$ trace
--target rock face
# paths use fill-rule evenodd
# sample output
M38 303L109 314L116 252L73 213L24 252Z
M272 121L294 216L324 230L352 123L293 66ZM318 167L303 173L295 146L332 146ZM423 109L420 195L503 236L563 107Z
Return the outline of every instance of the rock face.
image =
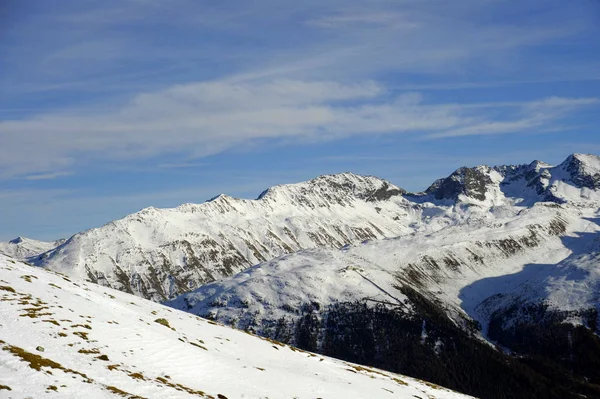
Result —
M578 188L587 188L592 190L596 190L600 188L600 162L598 157L593 155L573 154L566 159L560 166L563 170L567 172L570 177L570 181Z
M40 248L36 254L28 253L29 261L40 266L157 301L170 299L212 281L238 273L253 265L300 250L314 248L338 248L366 241L418 234L430 234L454 225L475 226L503 215L514 215L524 207L540 203L562 204L573 203L589 204L600 197L597 190L591 189L598 176L598 157L574 154L556 168L540 162L516 166L461 168L446 178L438 180L423 194L410 194L388 182L378 178L347 173L322 176L303 183L276 186L266 190L255 200L238 199L220 195L202 204L185 204L173 209L148 208L101 227L77 234L55 248Z
M426 190L426 193L433 194L434 198L439 200L444 199L449 199L456 200L462 195L481 201L486 200L486 195L493 183L491 176L493 169L486 167L469 168L463 167L453 173L449 177L435 183Z

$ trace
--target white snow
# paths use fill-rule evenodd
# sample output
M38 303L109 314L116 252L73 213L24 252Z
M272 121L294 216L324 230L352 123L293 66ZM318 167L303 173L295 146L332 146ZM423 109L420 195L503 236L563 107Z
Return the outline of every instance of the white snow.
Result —
M445 234L452 231L449 227L463 225L465 234L485 226L496 229L526 209L551 197L580 208L595 208L600 201L600 191L581 186L581 181L600 181L600 158L594 155L574 154L556 168L537 160L529 165L492 167L480 166L473 169L476 176L486 176L484 200L459 194L457 201L451 199L437 200L430 195L401 195L401 189L381 179L349 173L322 176L307 182L275 186L265 191L255 200L236 199L222 194L203 204L187 204L171 209L148 208L101 227L77 234L60 247L43 255L35 264L64 273L78 279L92 281L157 301L163 301L217 279L233 275L259 263L301 250L315 248L337 248L366 241L415 235L419 238L438 232ZM462 184L463 177L452 175L457 184Z
M101 284L124 290L116 268L120 268L129 280L138 279L145 284L145 291L132 287L133 293L158 301L165 299L162 293L157 291L151 280L152 270L167 265L176 272L179 280L189 282L191 290L205 282L233 274L262 261L302 249L326 246L337 247L365 240L396 236L411 231L406 225L419 218L419 212L400 195L381 203L369 201L370 194L378 190L400 190L379 178L346 174L323 176L308 182L272 187L255 200L234 199L223 194L203 204L187 204L171 209L148 208L106 225L77 234L68 240L65 244L41 259L35 264L84 280L93 275ZM162 292L183 292L167 275L169 271L164 269L159 276ZM223 265L231 265L229 270Z
M449 315L459 322L461 315L467 315L484 323L488 314L478 312L477 307L482 301L495 294L510 292L530 279L539 278L539 274L567 276L559 263L582 246L583 236L590 237L600 231L600 227L592 218L598 216L598 208L579 208L566 205L557 207L540 204L530 208L522 208L518 213L508 212L501 217L469 215L469 222L453 224L436 231L425 231L405 236L350 246L340 249L317 249L301 251L260 264L232 277L208 284L167 304L200 315L209 315L220 321L243 329L251 327L259 330L261 321L277 320L282 317L293 319L300 316L297 311L303 304L315 302L324 307L338 301L364 300L395 305L402 304L407 313L411 311L410 303L397 287L405 283L444 305ZM552 295L573 295L572 286L565 286ZM559 236L552 228L559 222L564 223L566 231ZM598 300L597 294L582 282L580 289ZM560 306L569 306L569 300L558 298L553 302ZM416 273L422 277L417 283L410 278ZM585 305L583 301L578 301L580 308Z
M63 276L27 265L0 254L0 397L5 398L103 398L124 397L147 398L317 398L460 398L465 396L418 380L313 354L259 338L140 298L93 284L72 281ZM157 323L158 319L166 319L168 326Z
M17 238L8 242L0 242L0 253L2 253L20 260L25 260L37 256L54 248L62 244L66 240L60 240L49 242L36 240L23 237L17 237Z

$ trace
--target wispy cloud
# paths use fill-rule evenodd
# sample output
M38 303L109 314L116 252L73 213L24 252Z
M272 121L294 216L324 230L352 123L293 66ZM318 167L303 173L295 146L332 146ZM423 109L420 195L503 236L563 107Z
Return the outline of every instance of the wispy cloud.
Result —
M59 172L46 173L29 175L24 177L27 180L50 180L58 178L72 175L72 172L63 172L57 171Z
M306 24L319 27L331 29L350 28L356 28L356 25L375 25L391 27L398 29L413 29L419 27L419 23L407 19L403 14L399 13L382 12L372 13L368 13L353 14L345 13L327 16L323 16L318 18L308 20Z
M434 138L516 132L525 133L532 128L546 127L586 106L596 106L597 99L552 98L510 105L508 114L498 121L496 114L497 108L507 108L507 103L488 103L476 106L455 104L427 104L419 93L408 93L392 96L381 86L369 81L347 85L336 82L314 82L283 80L266 83L236 83L217 81L178 85L156 92L140 94L118 109L96 112L92 109L80 109L65 113L50 114L24 120L3 121L0 125L0 167L3 177L26 175L30 179L54 178L62 175L70 167L91 159L124 161L149 158L167 154L181 153L191 158L199 158L260 140L270 140L273 144L280 140L304 141L329 140L356 135L399 134L419 133Z

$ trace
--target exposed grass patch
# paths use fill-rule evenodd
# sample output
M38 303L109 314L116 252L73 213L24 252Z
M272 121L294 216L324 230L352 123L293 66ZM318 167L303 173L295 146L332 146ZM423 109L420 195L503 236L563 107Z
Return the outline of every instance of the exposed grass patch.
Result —
M87 341L88 340L88 333L84 332L83 332L75 331L77 332L73 332L73 335L79 336L81 338Z
M71 328L75 328L80 327L85 328L89 330L93 329L92 328L90 325L86 324L74 324L76 325L72 325Z
M140 373L139 373L135 372L137 373L132 373L128 374L130 378L137 379L141 380L146 381L146 378Z
M42 316L48 316L53 315L53 313L47 312L43 312L41 311L49 309L49 307L41 306L37 307L27 308L23 310L27 312L18 316L22 317L37 318L38 318Z
M105 361L109 361L109 359L107 355L103 354L95 358L97 359Z
M346 364L352 367L357 372L363 372L375 374L388 378L395 382L399 385L402 385L407 386L408 384L398 378L389 376L389 375L372 368L356 365L354 365Z
M59 331L58 336L63 337L69 336L65 333L61 332L60 332Z
M60 325L56 320L48 319L44 319L46 320L42 320L42 322L45 322L53 324L57 326L61 326Z
M168 321L169 320L167 320L163 318L159 318L153 321L155 322L162 325L167 327L173 330L174 331L176 331L175 328L171 327Z
M192 342L188 342L192 345L198 347L207 351L209 350L205 347L199 344Z
M107 369L111 371L116 370L120 367L118 364L112 364L114 365L109 365L108 364Z
M423 384L431 388L439 390L449 390L439 385L426 381L421 381Z
M129 399L146 399L146 398L129 393L113 386L105 386L106 389L111 392L118 395L125 397Z
M166 378L162 377L156 377L155 380L165 385L182 392L186 392L192 395L196 395L205 398L210 398L214 399L214 397L210 395L207 395L205 392L191 388L185 386L180 384L170 382Z
M6 390L10 391L12 390L9 386L5 385L1 385L0 383L0 390Z
M29 364L29 367L37 371L41 371L42 367L61 370L66 373L78 375L85 379L85 382L91 383L93 381L86 374L64 367L60 364L49 359L43 357L39 355L31 353L19 347L8 345L1 349L9 352L18 357Z
M46 388L47 390L58 391L58 387L53 385L51 385Z
M78 353L87 354L100 354L100 351L96 348L89 349L85 349L81 348L83 349L78 350Z
M24 275L19 277L26 281L30 283L32 282L31 280L32 278L37 279L39 279L36 276L32 275Z
M51 283L47 284L53 287L53 288L62 289L61 287L53 283Z
M12 287L8 286L0 286L0 290L7 291L12 293L16 293L16 292Z
M399 385L408 386L408 385L405 381L401 380L398 378L396 378L392 377L391 379Z

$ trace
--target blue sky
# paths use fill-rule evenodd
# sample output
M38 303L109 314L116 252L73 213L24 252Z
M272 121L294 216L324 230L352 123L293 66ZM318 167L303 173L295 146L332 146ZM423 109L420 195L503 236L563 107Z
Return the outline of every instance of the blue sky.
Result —
M168 207L187 202L201 202L219 193L253 198L270 185L306 180L321 174L348 171L379 176L409 190L420 190L462 165L524 163L539 159L558 164L571 152L600 153L600 2L596 0L307 0L300 2L266 0L217 2L138 0L7 0L0 8L0 241L20 235L41 239L66 237L81 230L97 226L148 206Z

